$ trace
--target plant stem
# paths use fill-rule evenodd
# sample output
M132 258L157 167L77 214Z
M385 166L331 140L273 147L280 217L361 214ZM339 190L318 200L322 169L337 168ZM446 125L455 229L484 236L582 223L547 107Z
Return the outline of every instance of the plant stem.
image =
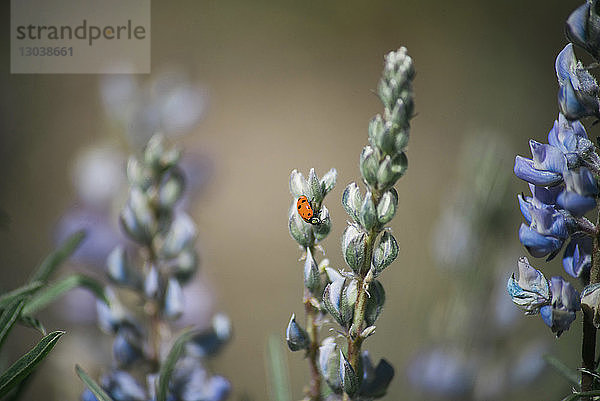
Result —
M596 341L596 328L593 323L593 311L588 305L582 305L583 321L582 356L582 365L583 369L581 375L581 391L590 391L594 389L594 377L589 372L595 372L595 359L596 353L595 349ZM597 233L593 238L592 264L590 274L590 280L589 284L595 284L600 282L600 237ZM598 217L600 220L600 213Z
M371 266L374 245L377 237L382 230L377 226L370 230L367 236L365 244L365 264L361 270L357 285L358 290L357 299L354 310L353 322L348 337L348 360L355 372L359 372L359 366L361 351L361 346L364 339L361 335L364 328L364 317L369 295L368 291L370 284L374 279L374 275ZM374 203L376 207L379 203L381 196L379 191L373 190L372 194Z
M309 290L305 288L304 300L306 317L306 326L310 341L309 347L307 351L307 355L309 362L311 375L311 379L309 391L309 396L311 401L321 401L321 377L317 363L319 346L318 329L315 321L317 316L318 312L310 301L311 294Z

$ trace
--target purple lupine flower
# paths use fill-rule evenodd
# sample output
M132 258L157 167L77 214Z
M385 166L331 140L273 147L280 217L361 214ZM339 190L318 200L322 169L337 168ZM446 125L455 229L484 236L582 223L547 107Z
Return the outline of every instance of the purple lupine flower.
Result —
M521 156L516 156L514 168L515 175L523 180L535 185L544 186L553 186L562 183L562 173L567 169L567 160L561 151L557 148L547 144L542 144L530 139L530 147L532 155L532 159L528 159Z
M591 267L592 239L588 236L579 236L577 237L573 237L565 250L562 261L565 271L570 275L577 278L588 274Z
M580 295L572 286L569 282L565 281L562 277L552 277L550 281L550 291L552 294L551 304L540 307L540 312L543 322L559 337L565 331L569 329L571 324L576 319L576 311L580 310Z
M549 255L549 259L553 258L561 248L568 235L568 231L567 222L564 215L555 206L542 203L537 197L526 197L519 195L519 203L522 213L528 224L522 224L519 230L519 237L521 242L528 250L533 257L541 257ZM532 192L546 200L551 200L554 195L553 191L532 188Z
M566 23L566 33L569 41L585 49L591 55L598 60L600 59L600 25L597 23L599 16L597 12L597 0L593 0L584 4L571 13Z
M570 43L558 54L555 65L559 86L558 98L560 111L569 120L577 120L589 116L600 116L600 103L598 97L599 88L595 79L576 58L573 49L573 45Z
M542 306L547 305L550 301L550 289L547 281L543 274L538 270L532 267L526 257L521 257L518 262L518 268L517 277L514 272L507 284L507 291L515 304L527 314L537 314Z
M582 216L589 211L596 207L596 199L595 197L598 193L598 186L596 180L591 172L586 168L582 167L577 170L571 170L565 171L563 175L566 186L566 189L557 197L557 204L575 216Z
M584 126L578 121L570 121L560 112L557 120L555 120L554 124L548 135L548 140L549 144L559 149L565 156L569 167L573 167L577 166L584 155L593 149L593 144L588 137Z

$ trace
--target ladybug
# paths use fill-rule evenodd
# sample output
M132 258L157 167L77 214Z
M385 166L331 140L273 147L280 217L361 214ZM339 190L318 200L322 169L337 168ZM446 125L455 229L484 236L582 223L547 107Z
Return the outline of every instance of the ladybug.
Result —
M311 205L306 196L303 195L298 198L297 202L297 206L298 214L302 217L305 222L315 225L320 224L318 217L314 215L314 211Z

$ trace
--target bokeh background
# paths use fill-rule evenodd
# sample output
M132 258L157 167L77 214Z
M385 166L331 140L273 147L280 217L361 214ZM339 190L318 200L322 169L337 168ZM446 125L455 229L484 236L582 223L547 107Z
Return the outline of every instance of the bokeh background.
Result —
M338 242L347 220L339 201L345 185L358 178L358 155L366 142L368 120L382 108L373 92L381 72L384 53L405 45L416 65L416 110L408 152L409 169L397 186L401 207L391 226L402 250L398 259L383 275L388 300L375 335L366 344L375 359L384 356L395 365L397 373L386 400L435 399L412 386L409 373L414 354L440 338L433 309L453 295L452 272L438 270L432 252L436 228L456 181L465 138L492 132L490 147L502 146L513 153L528 155L527 138L543 140L557 115L554 59L565 43L564 22L578 1L393 1L184 1L152 1L152 74L133 77L143 86L162 73L184 74L190 87L201 88L202 97L193 103L201 111L186 133L172 140L203 159L209 179L188 207L199 226L202 277L211 296L187 299L228 314L234 323L234 339L210 368L232 379L235 399L269 400L265 352L268 335L282 335L291 312L301 313L302 271L298 249L287 233L287 213L291 199L288 189L289 172L295 168L307 173L311 166L320 174L336 166L339 183L327 202L334 227L324 246L334 267L344 266ZM4 289L18 285L56 243L57 225L68 210L83 206L76 179L77 161L94 146L118 146L122 128L112 121L102 97L102 75L11 75L9 71L9 3L2 3L0 80L0 208L9 215L9 225L0 231L0 284ZM75 400L83 386L72 371L77 361L96 375L109 360L110 341L93 325L93 308L79 314L65 301L45 314L47 328L66 328L68 332L35 379L26 399ZM563 357L572 367L578 365L580 327L576 324L558 342L537 318L524 319L516 335L525 340L538 336L548 343L547 352ZM569 385L548 369L541 378L498 399L559 399L569 392ZM519 249L516 233L520 221L515 194L528 188L510 176L508 233L497 240L497 249ZM294 399L300 399L308 371L301 355L287 353ZM23 328L10 343L14 355L1 355L5 362L30 346L37 335ZM513 160L510 156L499 161L496 169L511 172ZM86 265L76 267L102 277L101 268ZM476 269L490 269L489 263L481 263ZM546 272L560 273L556 264Z

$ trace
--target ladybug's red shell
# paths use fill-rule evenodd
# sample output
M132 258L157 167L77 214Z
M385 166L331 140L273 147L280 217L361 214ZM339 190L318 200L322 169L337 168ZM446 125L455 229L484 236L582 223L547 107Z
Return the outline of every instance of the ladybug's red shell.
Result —
M297 201L297 207L298 213L307 223L311 223L311 219L313 218L314 212L306 196L300 196Z

